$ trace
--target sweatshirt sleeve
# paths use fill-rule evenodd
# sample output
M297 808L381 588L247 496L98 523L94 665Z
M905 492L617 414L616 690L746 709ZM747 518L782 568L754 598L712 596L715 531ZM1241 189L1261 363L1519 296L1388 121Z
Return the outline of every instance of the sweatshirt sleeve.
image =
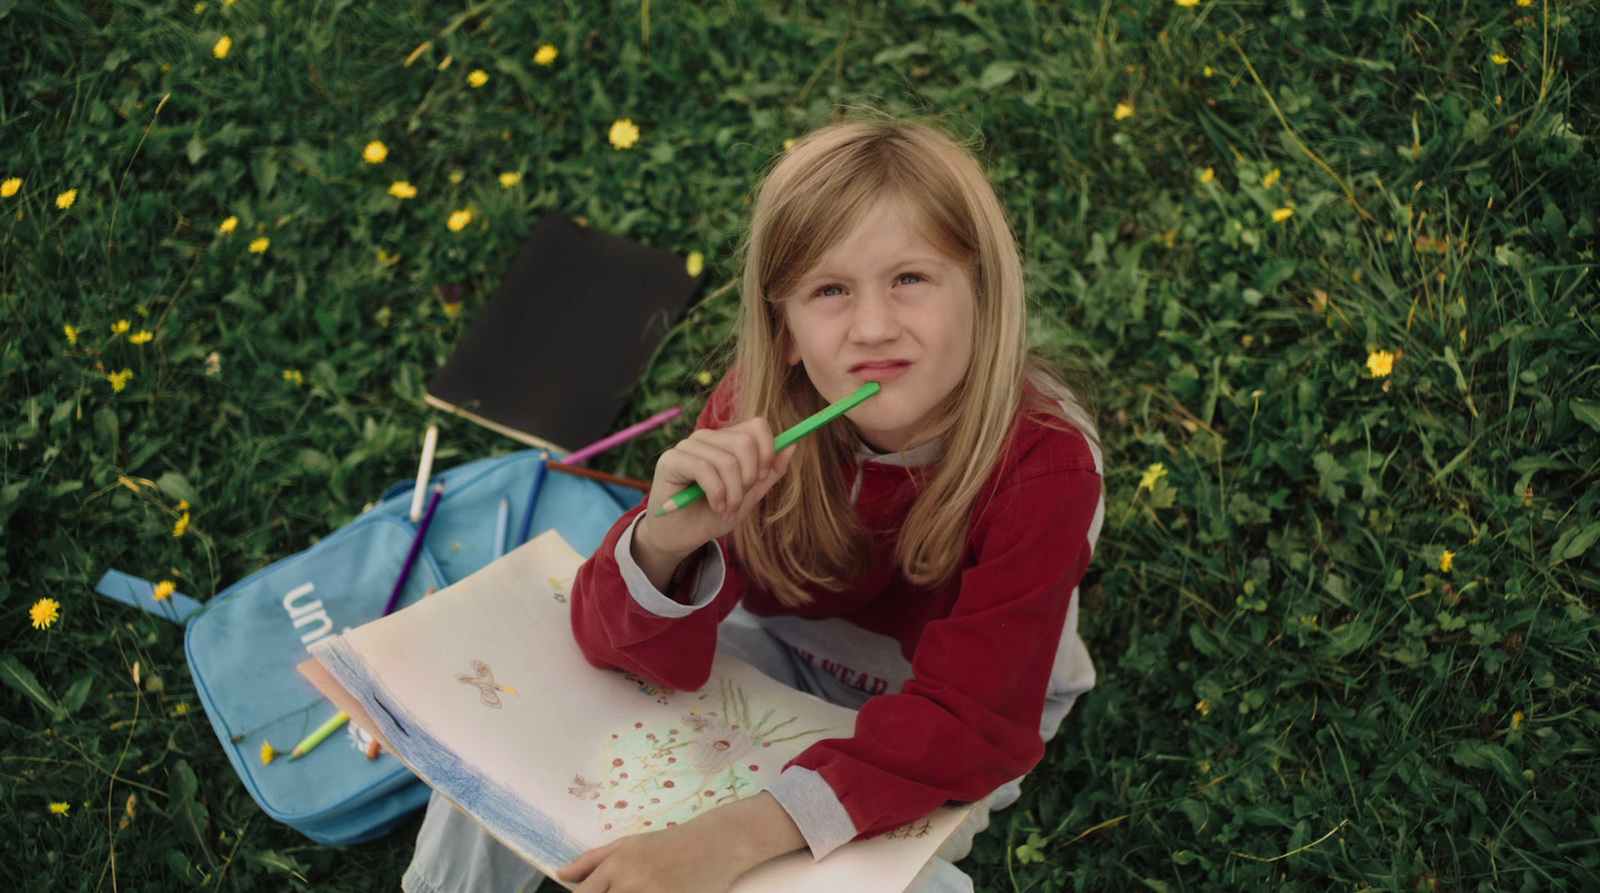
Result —
M950 617L927 624L912 658L913 678L897 693L871 698L859 712L853 737L819 741L790 762L772 790L780 802L793 801L816 813L817 840L807 835L815 859L852 838L838 832L841 814L824 794L830 789L860 839L896 828L952 801L973 802L1034 768L1044 753L1039 724L1071 594L1085 572L1091 553L1088 534L1101 494L1101 477L1091 469L1052 470L1011 483L988 503L971 529L974 564L961 574L959 595Z
M656 589L630 555L635 524L651 502L649 495L618 519L594 553L581 566L572 585L570 617L575 640L589 663L603 669L622 669L680 690L696 691L708 681L716 649L718 624L740 600L742 577L726 574L722 546L714 540L681 564L665 594ZM697 421L697 428L720 427L727 422L732 394L726 379L713 394Z

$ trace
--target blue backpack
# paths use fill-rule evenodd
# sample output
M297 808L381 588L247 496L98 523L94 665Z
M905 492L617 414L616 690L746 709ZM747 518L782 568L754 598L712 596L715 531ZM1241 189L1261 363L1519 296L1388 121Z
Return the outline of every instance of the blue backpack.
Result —
M416 527L408 518L414 480L395 483L364 514L309 549L268 566L222 591L188 619L184 647L200 700L229 759L250 794L267 814L323 844L345 845L384 836L427 802L430 790L391 755L365 756L371 739L351 722L300 759L263 761L263 742L284 755L337 711L296 669L312 643L380 617L412 543ZM430 587L445 588L490 563L501 498L511 498L506 551L513 549L539 456L532 450L462 464L431 478L446 485L421 551L401 594L400 607L421 599ZM582 555L591 554L617 519L643 497L637 490L553 472L544 476L529 538L554 528Z

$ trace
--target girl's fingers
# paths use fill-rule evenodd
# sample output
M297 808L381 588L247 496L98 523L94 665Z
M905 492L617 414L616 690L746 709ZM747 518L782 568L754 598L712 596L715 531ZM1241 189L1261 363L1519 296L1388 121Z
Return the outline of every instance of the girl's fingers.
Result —
M619 839L597 848L586 851L572 862L558 870L558 878L563 881L574 882L582 880L589 876L623 841Z
M736 506L742 502L744 486L741 479L738 460L729 453L713 444L691 440L682 442L679 446L689 460L694 483L698 483L705 492L708 503L717 514L724 515L730 506Z

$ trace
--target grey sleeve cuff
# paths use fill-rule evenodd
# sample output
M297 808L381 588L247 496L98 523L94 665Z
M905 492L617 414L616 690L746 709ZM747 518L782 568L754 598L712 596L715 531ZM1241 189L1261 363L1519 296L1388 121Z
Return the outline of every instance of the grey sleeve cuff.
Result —
M656 588L631 556L631 546L635 528L643 516L642 512L628 526L619 538L614 550L614 556L630 594L638 605L651 613L661 617L676 618L688 616L711 602L720 591L725 577L725 564L719 545L714 541L703 547L699 559L702 563L695 592L687 604L674 601Z
M858 833L853 821L828 783L814 770L792 766L783 771L777 781L767 789L786 811L804 836L815 860L819 860L840 846L853 840Z

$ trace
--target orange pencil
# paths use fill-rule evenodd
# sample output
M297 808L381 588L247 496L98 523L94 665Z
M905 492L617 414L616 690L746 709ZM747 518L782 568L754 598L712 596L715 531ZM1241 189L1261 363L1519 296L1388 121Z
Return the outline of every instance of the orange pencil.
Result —
M608 483L624 486L642 491L648 491L651 485L646 482L593 470L585 467L554 461L548 463L549 470Z

